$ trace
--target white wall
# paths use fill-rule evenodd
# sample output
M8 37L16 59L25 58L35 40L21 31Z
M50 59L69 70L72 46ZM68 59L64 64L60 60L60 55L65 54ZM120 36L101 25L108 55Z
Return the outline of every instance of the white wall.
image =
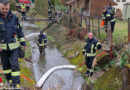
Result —
M125 3L130 2L130 0L126 0L126 2L122 2L122 0L119 0L119 2L116 1L118 0L114 0L114 2L115 2L119 5L115 6L116 10L117 8L121 9L122 12L123 10L123 4L127 4Z

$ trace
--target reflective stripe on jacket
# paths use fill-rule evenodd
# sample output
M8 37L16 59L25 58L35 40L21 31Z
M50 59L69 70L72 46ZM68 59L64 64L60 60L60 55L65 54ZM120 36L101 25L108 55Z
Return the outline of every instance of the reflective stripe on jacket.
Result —
M4 50L10 49L11 50L18 48L21 44L23 46L27 45L25 43L24 35L22 31L22 29L19 22L17 17L10 11L9 12L6 18L5 19L1 13L0 16L0 48L2 48Z

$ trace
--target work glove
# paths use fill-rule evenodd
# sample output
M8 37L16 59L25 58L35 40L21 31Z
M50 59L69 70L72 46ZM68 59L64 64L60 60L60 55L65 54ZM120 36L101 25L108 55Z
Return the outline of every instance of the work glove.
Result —
M22 46L20 47L19 48L19 58L24 58L25 54L25 48L26 47Z

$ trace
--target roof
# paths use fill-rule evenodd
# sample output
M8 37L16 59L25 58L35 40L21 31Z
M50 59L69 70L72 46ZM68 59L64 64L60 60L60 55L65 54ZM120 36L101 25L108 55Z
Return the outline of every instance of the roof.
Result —
M27 3L31 3L31 1L27 0L19 0L19 2L27 4Z

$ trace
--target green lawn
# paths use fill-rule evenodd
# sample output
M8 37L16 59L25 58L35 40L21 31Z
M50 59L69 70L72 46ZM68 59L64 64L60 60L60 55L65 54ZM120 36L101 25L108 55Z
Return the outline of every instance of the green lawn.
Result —
M124 36L128 36L128 22L126 21L121 21L117 20L115 27L115 30L113 34L113 35L115 41L115 38L119 38L123 40L124 42Z

